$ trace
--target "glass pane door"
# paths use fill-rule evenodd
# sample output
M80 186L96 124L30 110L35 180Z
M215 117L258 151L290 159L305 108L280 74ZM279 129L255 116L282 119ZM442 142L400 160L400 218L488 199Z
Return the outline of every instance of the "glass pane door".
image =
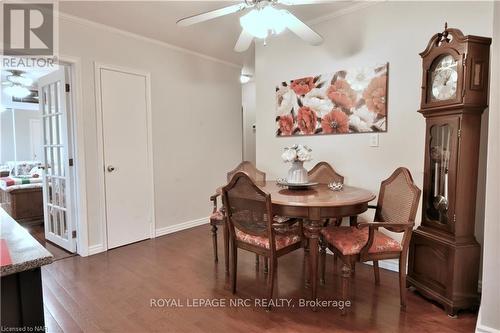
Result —
M448 193L450 176L450 164L451 148L452 128L447 124L435 125L430 128L430 142L429 151L430 161L430 186L428 189L429 192L426 215L431 220L438 221L443 224L448 224L449 197Z
M69 184L69 179L68 141L64 67L40 79L39 84L40 107L42 115L43 123L44 182L45 238L72 252L75 250L75 243L72 238L71 212Z

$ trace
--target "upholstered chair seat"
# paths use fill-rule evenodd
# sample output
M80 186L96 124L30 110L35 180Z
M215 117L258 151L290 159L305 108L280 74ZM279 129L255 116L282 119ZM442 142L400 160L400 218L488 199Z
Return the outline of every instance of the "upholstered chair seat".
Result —
M286 247L296 243L301 242L301 230L299 226L296 226L285 229L287 230L280 231L276 231L275 237L276 249L279 250ZM235 233L237 240L256 246L261 247L266 249L270 249L270 245L269 238L265 236L252 235L235 228Z
M367 244L369 236L369 228L365 227L360 229L346 226L329 226L321 230L321 233L327 242L335 247L344 255L350 255L359 254L364 246ZM393 239L387 235L379 231L375 230L373 243L368 251L371 254L387 252L401 252L402 248L399 242Z

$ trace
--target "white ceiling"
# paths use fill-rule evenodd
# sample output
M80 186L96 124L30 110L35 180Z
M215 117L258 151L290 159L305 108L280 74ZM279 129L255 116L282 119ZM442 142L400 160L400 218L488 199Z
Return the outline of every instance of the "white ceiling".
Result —
M233 48L241 31L238 19L241 13L230 15L187 27L178 27L175 22L184 17L224 7L242 1L158 1L154 2L146 1L137 2L123 1L70 1L59 3L59 10L67 14L85 19L158 40L201 53L235 64L248 66L252 60L253 47L243 54L234 52ZM288 10L304 21L309 21L354 5L353 1L333 1L329 3L324 3L312 5L287 6Z

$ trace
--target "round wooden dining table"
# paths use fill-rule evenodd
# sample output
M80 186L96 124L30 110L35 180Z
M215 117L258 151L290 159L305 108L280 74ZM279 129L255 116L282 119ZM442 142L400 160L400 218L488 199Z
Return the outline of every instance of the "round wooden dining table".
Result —
M311 286L312 298L314 301L317 296L318 272L319 236L325 219L331 218L354 217L364 212L368 209L368 202L372 201L376 197L371 191L356 187L348 186L344 185L342 189L338 191L334 191L328 188L327 184L318 184L307 189L297 190L292 190L280 185L275 181L267 181L263 182L256 182L257 186L266 192L271 194L271 199L273 207L273 213L277 215L296 218L300 218L304 220L304 234L308 238L310 259L309 262L309 277ZM219 194L222 189L218 189Z

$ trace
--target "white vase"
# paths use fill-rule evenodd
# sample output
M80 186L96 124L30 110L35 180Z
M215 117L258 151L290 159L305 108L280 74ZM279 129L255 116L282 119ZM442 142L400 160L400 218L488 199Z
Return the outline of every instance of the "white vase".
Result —
M287 181L289 183L299 184L308 182L308 173L306 169L304 168L303 163L302 161L293 161L291 167L288 172Z

